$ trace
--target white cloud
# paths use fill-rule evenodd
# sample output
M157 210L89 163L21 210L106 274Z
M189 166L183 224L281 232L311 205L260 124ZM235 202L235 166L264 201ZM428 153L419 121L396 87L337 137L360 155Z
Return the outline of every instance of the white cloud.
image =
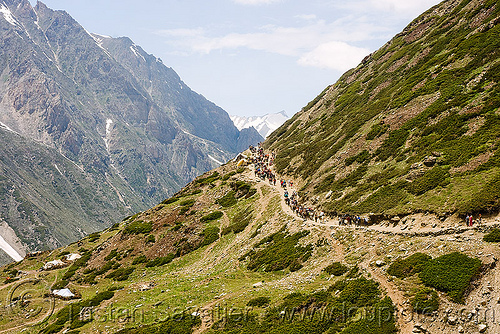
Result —
M300 19L303 20L314 20L318 17L314 14L305 14L301 15L296 15L295 17Z
M298 61L299 65L331 69L343 72L358 65L363 58L370 53L370 50L363 48L354 47L344 42L332 41L320 45L310 52L303 55Z
M202 28L190 29L179 28L181 29L176 29L164 30L158 31L157 34L165 36L180 37L195 37L200 36L204 34L204 29Z
M363 0L337 1L335 0L330 4L335 7L348 10L353 12L360 13L364 12L376 16L376 13L395 13L410 19L415 17L431 7L441 2L441 0Z
M392 21L380 21L381 15L376 16L368 15L369 11L385 12L386 11L415 16L440 0L358 0L344 1L332 0L331 5L338 9L350 9L339 16L334 21L328 22L311 13L294 16L290 26L276 25L266 25L247 32L234 32L216 35L212 29L207 28L163 30L157 33L167 38L166 42L174 46L177 51L181 50L193 54L209 54L215 51L231 51L245 49L267 52L295 58L299 65L308 66L344 71L355 66L368 54L374 50L368 50L367 45L378 46L372 42L379 39L381 45L393 35ZM237 3L250 5L265 4L285 0L232 0ZM356 46L365 45L363 49Z
M407 0L403 1L399 0L368 0L368 4L369 6L380 10L406 14L413 15L420 13L426 9L440 2L440 0Z
M243 33L232 33L216 37L209 36L209 32L203 29L179 29L158 31L157 34L168 38L168 43L195 53L208 54L217 50L227 50L243 48L268 52L299 58L315 50L320 46L333 41L351 44L354 42L365 41L373 37L373 34L379 33L381 29L368 23L352 19L347 23L343 20L331 23L327 23L322 20L308 21L308 24L301 27L288 27L269 25L261 27L257 32Z
M267 5L269 4L281 2L283 0L233 0L234 3L245 5Z

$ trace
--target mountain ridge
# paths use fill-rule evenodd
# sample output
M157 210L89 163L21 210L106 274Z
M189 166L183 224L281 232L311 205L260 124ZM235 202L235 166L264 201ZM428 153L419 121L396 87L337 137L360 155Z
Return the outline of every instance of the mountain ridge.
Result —
M240 132L233 124L225 111L187 87L176 73L155 57L146 53L129 39L109 39L90 34L66 12L52 10L40 1L34 7L26 0L10 0L1 2L3 10L0 14L0 78L0 123L24 137L55 149L49 153L68 159L78 166L83 179L92 179L95 194L99 193L101 185L109 192L108 196L100 196L105 206L119 206L118 214L103 213L99 220L100 226L65 215L68 230L80 225L86 233L98 230L114 221L121 212L136 212L166 198L198 175L234 157L241 148L263 140L255 131ZM14 219L17 204L3 204L15 210L4 210L4 220L10 225L19 225ZM50 243L51 247L76 240L75 236L68 238L62 235L74 235L65 231ZM24 223L28 226L38 226L40 222L32 221L28 214ZM19 238L33 237L19 234L22 229L16 229ZM25 245L28 250L35 251L34 244ZM95 211L97 207L89 206L83 211ZM21 145L32 145L29 140ZM54 208L55 203L44 203ZM76 201L81 200L77 194ZM58 220L57 215L51 219Z

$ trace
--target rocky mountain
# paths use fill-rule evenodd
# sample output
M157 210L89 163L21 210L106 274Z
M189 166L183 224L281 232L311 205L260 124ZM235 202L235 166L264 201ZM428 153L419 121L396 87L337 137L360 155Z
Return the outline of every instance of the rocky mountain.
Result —
M30 332L43 333L218 333L334 333L347 334L370 333L386 334L405 333L499 333L500 325L494 316L500 312L499 266L500 218L498 203L498 134L499 102L497 89L498 37L500 10L495 1L447 0L413 21L402 33L329 88L264 141L264 152L246 150L240 161L232 161L196 178L180 191L150 209L139 212L63 248L30 254L23 260L0 268L0 299L6 302L0 310L0 331L6 333ZM53 151L40 144L37 154L27 151L20 154L47 174L47 187L70 181L58 179L79 167L67 160L44 160L42 150ZM286 186L269 181L269 175L257 175L254 160L286 182ZM26 140L3 126L0 133L7 141ZM19 165L19 174L24 170L18 158L6 163ZM464 205L468 205L467 224L461 215ZM335 213L340 204L350 215ZM271 148L278 156L272 162Z
M424 13L380 49L365 58L359 66L345 73L338 82L330 86L268 138L266 148L277 152L276 168L279 173L296 180L300 187L302 196L321 205L327 212L375 213L397 215L420 211L433 212L445 216L452 214L483 213L497 210L500 206L500 95L499 76L500 71L499 6L497 1L458 1L445 1Z
M31 251L45 247L65 244L86 233L102 228L124 214L141 210L171 195L196 176L225 162L245 148L262 140L259 134L254 130L239 131L233 124L226 112L189 88L172 69L164 65L160 59L146 53L127 38L111 38L90 34L66 12L52 10L39 1L33 8L27 0L1 0L0 8L0 119L5 135L17 138L1 149L19 152L41 152L48 165L39 166L29 178L13 167L12 156L2 156L2 176L8 179L10 190L20 194L15 201L2 201L2 219L13 229L25 248ZM69 172L75 180L55 190L56 201L35 202L32 197L49 189L38 189L48 176L57 178ZM33 209L19 220L18 213L24 211L19 205L20 197ZM19 173L17 182L7 177L10 173ZM54 164L61 168L68 166L68 170L54 171ZM71 215L67 215L75 205L80 208ZM45 232L41 235L31 233L38 230ZM38 238L39 242L34 243L27 240ZM18 165L20 171L27 167ZM87 190L79 190L84 184ZM61 226L54 228L56 222Z
M240 130L252 127L256 129L263 138L267 138L271 133L285 123L289 118L285 111L281 111L281 112L273 114L267 114L263 116L252 116L254 117L238 116L232 115L230 117L236 127Z

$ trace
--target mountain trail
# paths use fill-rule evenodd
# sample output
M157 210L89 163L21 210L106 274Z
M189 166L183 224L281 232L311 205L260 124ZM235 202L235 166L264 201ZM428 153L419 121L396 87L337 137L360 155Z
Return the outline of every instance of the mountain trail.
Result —
M376 255L373 246L369 253L369 255L359 266L368 272L374 280L378 282L387 295L392 301L396 310L396 320L400 333L411 333L414 327L412 319L408 319L404 315L409 315L405 312L411 312L404 306L405 304L406 298L394 283L390 282L384 274L379 270L377 268L370 265L372 260Z

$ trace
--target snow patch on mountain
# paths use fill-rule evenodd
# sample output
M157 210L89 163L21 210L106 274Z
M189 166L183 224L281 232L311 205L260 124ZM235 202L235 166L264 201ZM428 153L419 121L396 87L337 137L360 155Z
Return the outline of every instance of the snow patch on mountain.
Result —
M109 136L111 132L111 127L113 123L114 122L110 119L107 119L106 122L106 134L104 139L106 148L108 151L109 153Z
M142 58L146 63L146 59L141 55L137 49L136 45L135 44L130 46L130 49L134 54L137 58Z
M239 116L230 116L230 117L234 124L240 131L245 128L254 127L258 131L261 136L265 138L271 134L275 130L281 126L289 118L285 111L281 111L281 112L273 114L267 114L263 116L255 116L251 117Z
M8 7L7 8L4 4L0 4L0 13L2 13L7 22L14 26L20 26L19 24L12 14Z
M223 165L224 163L218 160L209 154L208 153L208 157L213 161L219 164L219 165Z
M20 261L24 258L4 239L1 235L0 238L0 249L1 249L14 260L16 261Z

